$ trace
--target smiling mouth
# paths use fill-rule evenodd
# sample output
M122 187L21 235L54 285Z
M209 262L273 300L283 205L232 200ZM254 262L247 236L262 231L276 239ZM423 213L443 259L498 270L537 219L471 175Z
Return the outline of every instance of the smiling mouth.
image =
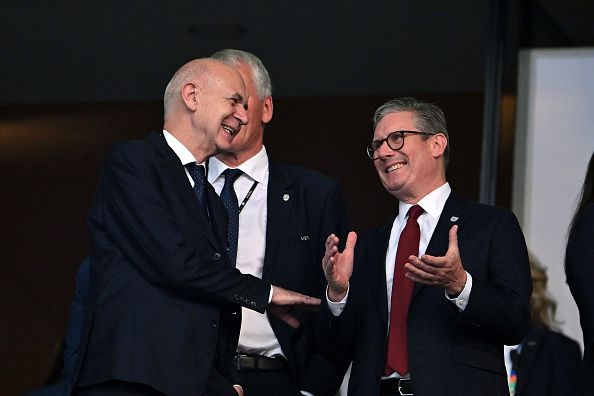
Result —
M222 125L223 130L225 130L229 135L234 136L239 132L239 129L235 129L231 127L226 125Z
M404 167L405 164L400 162L401 163L397 163L385 169L385 173L389 173L393 171L401 168Z

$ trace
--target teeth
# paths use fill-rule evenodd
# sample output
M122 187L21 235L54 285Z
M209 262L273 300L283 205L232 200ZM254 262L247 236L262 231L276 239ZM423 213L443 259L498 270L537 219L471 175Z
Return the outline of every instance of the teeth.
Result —
M230 134L232 135L236 134L236 131L232 128L228 126L224 125L221 127Z
M385 172L388 173L389 173L395 170L402 168L404 165L404 163L397 163L387 168Z

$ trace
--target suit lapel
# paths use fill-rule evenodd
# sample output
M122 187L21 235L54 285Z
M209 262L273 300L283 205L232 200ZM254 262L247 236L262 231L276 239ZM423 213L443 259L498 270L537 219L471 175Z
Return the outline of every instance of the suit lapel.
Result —
M371 291L377 309L378 309L383 322L387 325L388 321L388 304L386 272L385 264L392 223L390 223L377 231L376 236L373 240L373 244L366 249L369 255L369 259L358 265L365 265L370 281L369 285L373 285Z
M282 237L286 237L284 230L286 229L288 219L292 209L293 201L294 183L290 175L280 168L271 163L270 165L269 174L267 198L267 218L275 221L267 221L266 232L266 242L263 272L263 277L265 280L273 263L277 261L275 259Z
M451 193L446 202L435 229L426 250L426 254L434 256L444 256L447 251L449 243L449 231L453 225L458 225L459 229L465 221L467 213L465 209L467 205L467 203L452 192ZM412 299L423 289L424 285L416 282L413 292Z
M208 240L215 248L220 249L220 245L217 242L209 225L208 219L199 206L196 196L190 184L183 166L174 151L168 146L162 133L154 133L146 136L146 141L155 149L158 156L161 160L162 167L165 173L177 192L182 203L189 213L192 219L201 226L200 228L206 236ZM212 190L211 186L207 183L207 191ZM209 201L211 200L211 194L207 192Z

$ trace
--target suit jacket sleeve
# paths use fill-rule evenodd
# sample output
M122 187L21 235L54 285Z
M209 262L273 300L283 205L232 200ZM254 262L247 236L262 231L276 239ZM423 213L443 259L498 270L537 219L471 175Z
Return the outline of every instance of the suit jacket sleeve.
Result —
M63 357L64 373L66 378L72 383L74 382L76 365L81 335L85 317L87 313L88 307L90 259L86 258L81 265L76 276L76 286L73 301L71 305L70 315L67 327Z
M270 285L256 277L241 274L237 269L213 260L210 251L207 256L188 240L187 230L183 229L185 211L173 210L181 206L178 193L163 170L163 162L172 160L158 157L150 145L136 142L128 142L115 147L108 157L99 191L99 207L89 220L95 238L109 238L124 256L134 258L129 261L149 282L199 300L239 303L249 309L264 312L269 299ZM206 239L209 225L205 223L201 228L203 234L194 237ZM185 173L182 165L178 162L180 172ZM94 215L100 220L95 222Z
M522 232L515 216L509 211L497 210L496 220L490 224L478 225L488 230L483 234L487 236L484 240L469 242L474 245L473 249L480 250L477 254L486 257L481 264L482 268L475 269L480 276L473 276L473 286L466 309L462 313L462 319L485 334L503 344L513 345L521 342L527 333L530 325L529 300L532 290L532 285L528 262L527 250ZM462 258L465 267L472 268L473 264L465 262ZM459 233L459 240L464 239Z

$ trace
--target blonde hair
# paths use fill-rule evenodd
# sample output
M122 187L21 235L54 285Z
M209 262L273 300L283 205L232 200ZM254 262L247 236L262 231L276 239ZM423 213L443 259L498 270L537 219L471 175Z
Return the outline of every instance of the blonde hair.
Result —
M533 254L530 254L529 261L533 287L533 291L530 300L530 305L532 318L532 322L547 329L551 329L558 322L554 319L557 305L555 301L551 298L547 292L547 286L548 278L545 270Z

